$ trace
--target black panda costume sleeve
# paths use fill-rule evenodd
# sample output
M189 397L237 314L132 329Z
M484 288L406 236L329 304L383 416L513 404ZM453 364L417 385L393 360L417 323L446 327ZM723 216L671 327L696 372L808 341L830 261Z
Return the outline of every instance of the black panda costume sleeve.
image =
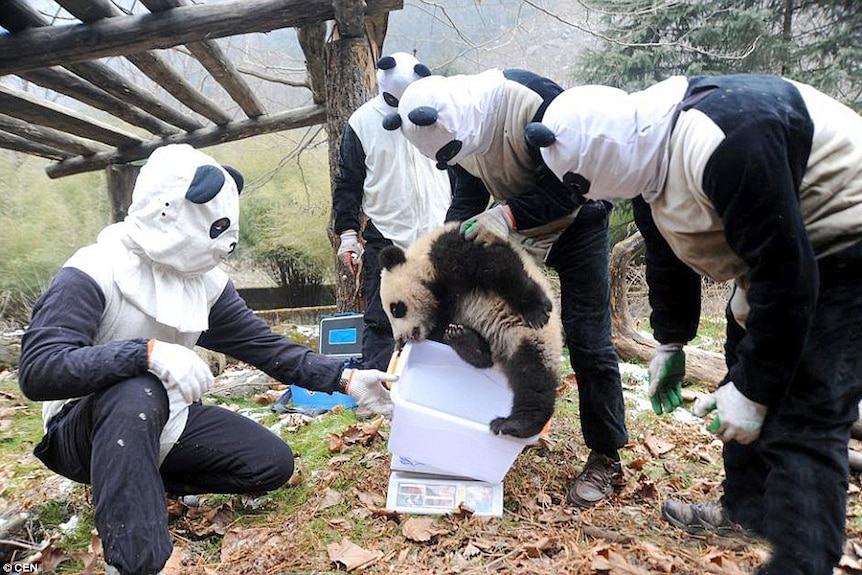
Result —
M346 124L343 131L339 150L338 169L335 176L332 200L333 220L334 231L338 234L346 230L360 230L360 214L364 191L364 184L366 176L365 160L366 156L363 146L358 136L350 125Z
M81 397L147 371L147 339L120 340L98 345L94 345L105 304L104 294L92 278L78 269L64 266L58 273L47 290L39 299L33 308L31 322L22 338L22 353L19 364L19 384L25 396L37 402Z
M646 274L651 309L650 322L655 337L659 343L688 343L696 336L701 310L701 280L699 275L677 258L656 227L648 205L640 195L632 200L633 211L635 222L644 239L645 244Z
M708 160L703 174L703 188L721 217L729 246L749 267L748 305L750 309L746 324L746 332L737 349L737 359L728 376L745 396L757 402L769 405L782 395L796 368L815 309L819 280L817 261L800 213L798 192L811 150L814 127L804 100L795 86L780 78L748 75L743 78L735 76L707 79L692 78L689 91L717 84L720 89L693 106L708 117L724 132L725 138Z
M488 208L491 196L481 179L472 175L459 165L447 167L452 187L452 199L445 218L446 222L454 221L463 222Z
M210 328L199 337L198 345L214 351L221 352L255 366L274 378L284 383L292 383L313 391L333 392L337 390L343 367L342 362L314 352L305 346L291 341L272 331L266 323L254 314L237 292L232 282L228 282L224 290L210 311L209 322Z

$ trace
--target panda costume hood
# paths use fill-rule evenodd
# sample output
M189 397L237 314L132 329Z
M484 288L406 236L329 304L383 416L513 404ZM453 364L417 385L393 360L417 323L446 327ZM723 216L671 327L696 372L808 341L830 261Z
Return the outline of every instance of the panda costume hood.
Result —
M160 323L184 332L198 332L208 328L208 304L203 276L218 266L235 250L239 237L239 192L242 187L242 176L232 168L221 166L208 156L187 144L165 146L155 150L140 172L135 184L128 214L124 221L107 227L98 235L97 242L120 252L114 273L114 281L121 294L140 310Z
M398 107L399 112L391 114L384 119L384 128L391 130L401 128L402 134L424 155L437 161L437 167L442 170L474 154L481 155L490 148L495 133L498 108L502 99L506 80L502 70L492 69L475 75L431 76L410 84L404 92Z
M378 88L378 95L369 102L384 116L397 110L400 100L407 87L417 80L431 75L430 69L410 54L402 52L398 52L380 58L376 63L376 76Z
M641 91L629 94L616 88L592 85L567 89L549 104L541 123L530 124L524 131L528 144L541 148L542 158L560 180L567 184L579 187L586 197L593 200L635 197L642 194L648 202L662 192L668 169L668 149L677 107L683 98L689 83L685 77L676 76Z

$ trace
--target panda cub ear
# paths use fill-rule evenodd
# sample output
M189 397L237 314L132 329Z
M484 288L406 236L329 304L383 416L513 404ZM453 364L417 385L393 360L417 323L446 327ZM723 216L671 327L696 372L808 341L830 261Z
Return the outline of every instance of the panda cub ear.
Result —
M404 251L398 247L393 245L385 247L380 253L380 263L383 269L390 270L397 266L405 263L406 259Z

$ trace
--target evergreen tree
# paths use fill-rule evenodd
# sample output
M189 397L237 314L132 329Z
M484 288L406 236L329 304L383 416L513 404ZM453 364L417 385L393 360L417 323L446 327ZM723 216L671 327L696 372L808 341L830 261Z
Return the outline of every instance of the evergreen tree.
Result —
M812 84L858 110L862 109L862 3L852 0L697 0L682 2L671 0L594 0L589 3L590 16L598 15L604 30L596 47L583 52L576 65L575 83L598 83L615 86L629 91L639 89L675 74L687 75L741 73L765 73L782 75Z

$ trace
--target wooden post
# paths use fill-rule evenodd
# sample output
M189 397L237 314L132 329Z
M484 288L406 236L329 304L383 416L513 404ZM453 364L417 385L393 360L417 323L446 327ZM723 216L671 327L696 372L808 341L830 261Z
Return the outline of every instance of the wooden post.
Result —
M376 86L374 48L365 33L364 2L353 0L334 0L337 30L333 34L333 39L325 45L327 118L326 127L328 138L331 182L333 186L338 163L339 147L343 129L352 113L375 94ZM344 262L334 258L336 275L336 306L338 311L357 311L365 308L362 296L362 282L354 279ZM337 246L338 240L330 224L329 233L333 247Z
M131 164L113 164L106 167L109 200L111 213L111 223L121 222L128 213L128 209L131 204L133 187L141 167Z

